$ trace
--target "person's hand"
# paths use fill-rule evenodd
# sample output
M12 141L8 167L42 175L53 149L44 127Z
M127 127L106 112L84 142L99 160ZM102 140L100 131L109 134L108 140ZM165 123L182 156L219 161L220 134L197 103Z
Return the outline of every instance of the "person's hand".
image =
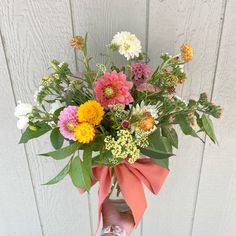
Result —
M119 226L126 232L126 236L130 235L132 231L134 228L134 220L131 211L123 213L120 213L115 207L109 200L106 200L103 204L102 209L103 223L103 227L114 225L118 225Z

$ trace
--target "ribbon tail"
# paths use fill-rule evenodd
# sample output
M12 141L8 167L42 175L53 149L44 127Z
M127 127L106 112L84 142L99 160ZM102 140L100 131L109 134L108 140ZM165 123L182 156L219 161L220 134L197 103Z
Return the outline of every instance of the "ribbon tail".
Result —
M98 220L96 233L98 229L100 224L102 207L103 202L104 202L108 195L111 188L112 183L111 172L111 168L106 166L100 166L96 168L94 168L93 172L95 177L98 179L99 183L99 189L98 193L99 197L98 210Z
M134 218L135 226L137 226L140 221L145 210L147 206L146 200L143 187L142 184L138 178L129 170L125 164L121 164L114 167L116 177L119 184L122 195L123 195L126 202L130 208L132 212Z

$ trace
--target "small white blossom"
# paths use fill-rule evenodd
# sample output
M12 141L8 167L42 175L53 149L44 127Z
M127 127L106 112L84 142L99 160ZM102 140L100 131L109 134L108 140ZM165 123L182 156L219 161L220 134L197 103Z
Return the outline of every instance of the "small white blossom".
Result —
M119 32L114 36L112 42L111 40L111 44L116 45L118 46L118 50L120 54L125 56L128 61L131 58L138 57L141 52L141 43L137 37L129 32L123 31L124 32Z
M18 119L17 124L17 128L21 130L27 127L29 120L30 119L26 116L22 116L22 117Z
M63 103L58 100L55 101L55 102L51 104L51 108L49 112L49 113L53 114L54 112L60 108L65 106L65 103Z
M15 109L14 115L19 119L17 123L18 130L19 129L24 129L27 125L29 121L29 116L31 115L33 108L34 107L30 104L22 103L19 101L18 100L18 104Z
M179 67L182 73L184 72L184 64L180 65L179 66Z
M36 91L35 91L34 96L34 100L37 104L38 102L38 94L42 91L43 87L44 86L39 86L38 90Z
M18 105L16 106L14 115L18 118L19 118L23 116L27 116L31 114L33 109L33 106L31 104L21 103L21 101L18 101Z
M64 61L62 62L59 64L58 63L58 67L60 67L60 69L65 62Z

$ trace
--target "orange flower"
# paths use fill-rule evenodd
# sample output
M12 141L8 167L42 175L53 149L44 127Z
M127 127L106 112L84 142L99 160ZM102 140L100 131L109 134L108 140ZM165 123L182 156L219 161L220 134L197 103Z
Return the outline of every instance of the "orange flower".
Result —
M70 42L71 43L71 47L75 48L76 49L81 50L84 46L85 41L83 37L81 36L76 36L72 38Z
M181 49L183 60L186 62L191 61L193 57L193 50L190 44L185 43L185 44L182 45Z
M142 119L139 123L139 127L142 131L146 132L151 130L153 129L155 125L155 121L153 117L150 115L148 115Z

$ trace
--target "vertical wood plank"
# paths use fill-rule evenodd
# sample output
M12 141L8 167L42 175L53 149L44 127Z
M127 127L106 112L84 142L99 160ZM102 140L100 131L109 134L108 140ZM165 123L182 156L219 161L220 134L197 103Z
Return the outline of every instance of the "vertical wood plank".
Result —
M236 43L236 17L235 13L236 9L236 2L232 0L228 0L227 5L220 48L219 57L216 75L216 80L213 95L213 100L222 105L225 109L225 117L221 122L217 121L215 123L216 131L219 143L219 147L215 147L208 139L207 141L205 149L198 197L193 231L192 235L215 236L231 236L236 235L236 227L235 223L236 215L236 159L235 155L236 151L235 143L236 131L235 127L236 121L236 88L235 71L236 57L235 53Z
M83 35L87 31L89 34L89 45L88 47L89 53L93 58L92 62L93 66L97 63L104 63L105 59L99 55L101 53L106 53L105 45L109 43L116 32L123 31L129 31L135 34L142 41L143 50L145 50L146 17L146 1L137 0L127 1L123 0L119 1L111 0L83 0L79 1L72 1L73 23L74 21L75 34ZM98 198L97 194L98 186L92 189L90 197L91 201L93 228L96 229L97 217L97 208ZM114 61L119 64L125 63L125 59L117 54L114 59ZM131 235L140 235L140 227Z
M194 49L194 60L185 69L188 75L188 80L184 85L183 89L179 89L179 95L186 99L191 97L195 98L202 90L210 93L214 75L214 71L219 40L220 25L222 12L222 1L197 1L193 0L171 1L157 1L151 0L150 4L149 35L149 39L148 52L154 66L158 63L157 59L161 52L168 52L173 55L179 53L179 47L186 41L191 43ZM180 138L180 148L177 153L176 157L171 158L170 167L170 174L158 198L149 195L149 206L144 221L143 235L181 236L190 235L192 226L192 221L194 209L201 164L202 153L204 145L198 140L188 137L184 137L181 133Z
M33 100L33 95L38 86L39 79L44 75L49 73L48 69L50 60L55 58L61 61L66 61L74 65L74 54L69 45L69 41L72 35L70 8L69 1L65 0L50 1L42 0L38 1L28 0L11 1L3 0L0 5L1 19L1 28L6 48L6 53L13 82L13 87L17 98L25 102ZM81 196L72 185L68 177L58 185L46 187L41 185L61 170L65 166L65 161L57 161L47 158L42 158L35 155L52 149L48 142L48 138L43 138L39 141L32 141L27 146L27 150L36 198L42 223L44 235L52 236L77 235L84 231L86 235L89 235L90 230L87 199L86 195ZM33 233L26 235L36 235Z
M30 235L41 236L42 234L39 217L36 204L28 166L27 159L23 146L17 146L18 140L20 133L16 128L16 120L13 116L15 106L14 95L12 92L11 83L1 37L0 38L0 69L1 73L0 78L0 108L1 112L0 121L1 126L0 139L0 155L1 159L0 170L1 175L0 187L1 191L0 196L0 235Z

